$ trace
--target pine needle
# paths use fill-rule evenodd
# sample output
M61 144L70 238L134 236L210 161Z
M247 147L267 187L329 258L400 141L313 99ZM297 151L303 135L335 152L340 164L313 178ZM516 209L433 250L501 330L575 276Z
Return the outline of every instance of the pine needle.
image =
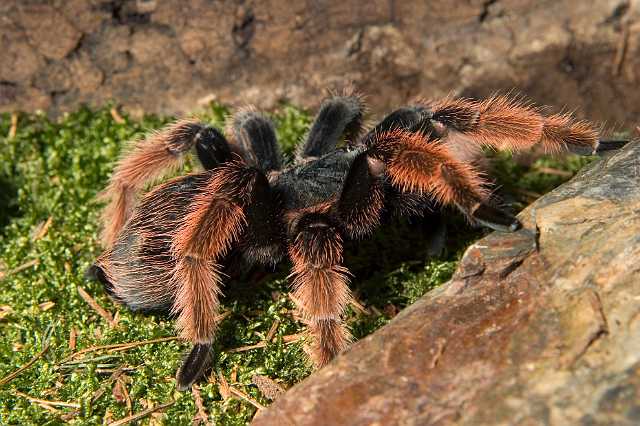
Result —
M175 336L170 337L166 337L142 341L138 341L126 343L113 344L97 346L93 346L79 351L68 356L58 363L58 365L63 364L76 357L83 354L104 350L107 350L111 352L122 351L141 346L157 343L179 340L179 337Z
M107 311L94 300L85 290L78 286L77 289L79 293L83 300L88 303L90 307L104 319L109 324L111 328L115 328L117 324L115 322L113 317L110 312Z
M23 372L29 368L49 350L50 346L48 345L26 364L7 376L0 380L0 386L3 386L11 381L18 376Z
M79 409L81 405L77 403L70 403L62 401L54 401L44 400L37 398L31 396L18 391L14 391L13 393L18 396L22 397L32 402L45 405L52 406L52 407L57 406L75 408Z
M151 407L145 410L116 421L108 424L108 426L119 426L127 424L145 417L151 414L162 410L174 404L176 402L173 400L169 401L169 402Z

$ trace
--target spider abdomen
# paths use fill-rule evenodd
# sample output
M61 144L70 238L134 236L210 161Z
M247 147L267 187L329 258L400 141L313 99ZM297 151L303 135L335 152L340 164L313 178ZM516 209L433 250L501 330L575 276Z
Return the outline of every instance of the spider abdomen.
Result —
M130 219L120 233L113 246L102 254L96 261L96 267L101 268L105 281L105 287L109 287L110 294L118 301L137 311L169 310L173 303L173 296L175 292L175 284L173 277L175 262L171 254L172 239L194 196L201 192L211 173L211 171L179 177L157 187L143 198Z

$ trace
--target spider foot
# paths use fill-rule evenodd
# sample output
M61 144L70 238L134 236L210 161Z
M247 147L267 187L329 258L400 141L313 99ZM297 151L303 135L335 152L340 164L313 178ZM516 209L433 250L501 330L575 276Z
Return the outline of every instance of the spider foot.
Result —
M478 223L497 231L506 232L514 232L521 228L521 223L512 215L488 204L484 203L480 203L471 211L471 218Z
M196 344L184 360L176 375L177 389L180 391L188 390L204 373L210 362L211 344Z

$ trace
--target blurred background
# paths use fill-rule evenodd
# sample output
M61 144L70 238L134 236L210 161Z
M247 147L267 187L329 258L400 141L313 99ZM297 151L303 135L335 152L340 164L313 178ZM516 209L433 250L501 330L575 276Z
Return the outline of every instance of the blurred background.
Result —
M578 115L619 128L637 123L640 101L640 8L637 0L549 0L369 0L244 1L240 0L113 0L5 0L0 3L0 111L43 110L53 115L76 109L83 102L97 107L112 99L134 116L142 113L181 114L213 101L235 106L250 103L269 110L286 101L302 107L317 107L326 90L352 83L366 95L374 112L386 111L417 96L430 98L450 94L483 97L497 91L516 90L538 103L576 110Z

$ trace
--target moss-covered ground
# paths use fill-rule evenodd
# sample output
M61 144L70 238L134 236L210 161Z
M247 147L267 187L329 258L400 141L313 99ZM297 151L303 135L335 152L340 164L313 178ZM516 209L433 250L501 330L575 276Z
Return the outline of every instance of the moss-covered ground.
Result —
M133 342L175 336L172 320L166 316L134 314L110 301L98 283L85 281L82 274L100 252L98 233L100 204L94 198L104 186L125 141L132 140L170 120L151 116L140 120L114 115L109 107L98 110L83 109L53 122L42 115L19 115L16 127L9 114L0 115L0 381L26 364L46 348L46 352L18 376L0 382L0 424L100 424L121 419L159 404L175 402L163 411L150 414L142 420L142 424L190 424L198 412L193 393L176 393L174 373L189 345L175 340L84 353L70 358L73 353L95 346ZM223 309L229 313L218 334L210 379L198 384L202 405L213 424L245 424L255 415L256 407L239 396L229 396L220 382L221 375L234 390L265 406L270 402L251 381L255 373L272 379L287 388L310 374L298 335L303 327L293 314L293 305L287 294L287 269L285 265L274 271L251 270L226 285ZM353 289L364 308L349 308L348 322L355 337L359 339L383 325L401 309L450 277L464 248L487 231L469 228L457 214L446 215L450 230L444 254L429 258L424 222L394 221L367 241L349 245L346 264L354 274ZM515 161L504 155L493 155L492 166L506 201L519 210L530 201L568 178L589 160L571 157L561 160L545 158ZM287 105L274 115L281 143L288 154L311 120L307 114ZM118 320L113 327L79 295L78 286L84 289L95 301ZM214 105L202 115L202 119L222 127L227 110ZM244 347L262 343L262 347L249 350ZM111 379L114 372L121 375L115 382ZM29 398L52 401L49 405Z

